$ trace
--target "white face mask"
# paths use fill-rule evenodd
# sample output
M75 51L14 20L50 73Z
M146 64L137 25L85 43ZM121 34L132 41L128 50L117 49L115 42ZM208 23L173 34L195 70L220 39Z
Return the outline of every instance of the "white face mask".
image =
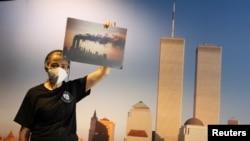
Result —
M67 70L65 70L60 67L56 67L58 68L52 68L48 70L48 74L50 81L56 84L60 83L66 79L68 75L66 71Z

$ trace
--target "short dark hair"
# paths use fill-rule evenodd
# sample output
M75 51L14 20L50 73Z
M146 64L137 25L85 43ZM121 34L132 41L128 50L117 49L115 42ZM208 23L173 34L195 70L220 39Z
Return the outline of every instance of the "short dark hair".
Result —
M63 57L63 50L57 49L50 51L46 56L44 62L44 66L46 71L48 70L47 66L46 68L48 61L52 55L56 53L62 55ZM68 59L69 66L70 68L70 62Z
M48 62L48 61L50 58L54 53L58 53L62 55L63 53L63 51L58 49L54 50L53 50L49 52L45 58L44 62L45 66Z

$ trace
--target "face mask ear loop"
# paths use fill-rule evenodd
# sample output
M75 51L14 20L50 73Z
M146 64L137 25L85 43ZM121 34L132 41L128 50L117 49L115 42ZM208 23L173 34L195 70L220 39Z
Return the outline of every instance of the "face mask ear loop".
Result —
M68 75L66 81L68 82L69 81L70 73L70 66L68 69L68 73L67 71Z

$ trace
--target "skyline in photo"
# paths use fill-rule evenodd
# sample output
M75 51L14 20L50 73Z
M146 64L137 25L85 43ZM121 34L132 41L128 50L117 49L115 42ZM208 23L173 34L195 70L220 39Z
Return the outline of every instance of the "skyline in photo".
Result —
M110 27L106 28L103 24L86 21L67 17L66 30L63 49L64 51L64 58L66 58L73 61L97 65L102 65L114 68L122 68L124 55L125 46L127 30L128 29L124 28L116 27L111 25Z

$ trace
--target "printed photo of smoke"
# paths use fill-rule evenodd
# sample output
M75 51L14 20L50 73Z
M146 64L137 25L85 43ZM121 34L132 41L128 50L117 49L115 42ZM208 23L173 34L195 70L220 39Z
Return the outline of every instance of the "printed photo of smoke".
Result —
M123 69L123 64L125 45L127 30L126 28L122 28L113 26L106 28L102 24L81 20L73 18L67 18L66 30L63 50L64 58L74 61L84 63L96 65L106 66L114 68Z

